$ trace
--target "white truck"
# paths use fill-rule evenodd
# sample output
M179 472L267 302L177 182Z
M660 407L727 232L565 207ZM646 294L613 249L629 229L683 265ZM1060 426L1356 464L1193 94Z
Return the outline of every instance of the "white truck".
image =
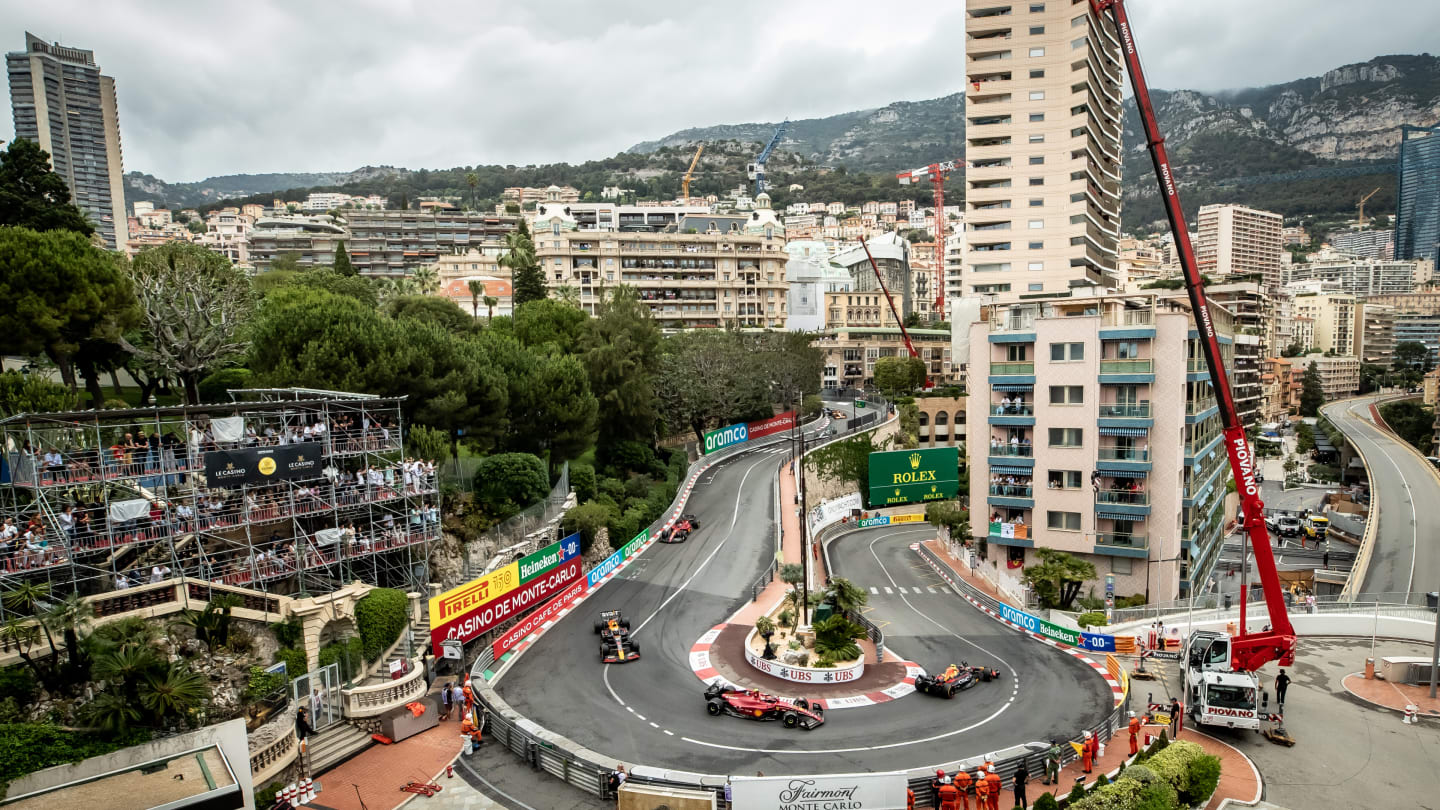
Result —
M1261 689L1257 673L1231 670L1230 636L1216 631L1194 631L1188 639L1185 654L1185 704L1192 721L1198 724L1257 730L1261 729L1261 714L1259 706Z

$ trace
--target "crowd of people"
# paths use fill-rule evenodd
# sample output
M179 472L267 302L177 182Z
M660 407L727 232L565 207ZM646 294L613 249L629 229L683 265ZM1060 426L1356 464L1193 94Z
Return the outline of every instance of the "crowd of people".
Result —
M1012 432L1007 440L997 436L992 435L990 443L991 455L1004 455L1027 456L1032 453L1032 442L1028 435L1021 435L1016 432Z
M1024 397L1017 394L1015 397L1005 396L995 406L994 415L1029 415L1033 413L1032 403L1026 401Z
M1031 497L1032 476L1018 476L1011 474L1003 475L992 473L990 479L990 493L994 495L1016 497Z

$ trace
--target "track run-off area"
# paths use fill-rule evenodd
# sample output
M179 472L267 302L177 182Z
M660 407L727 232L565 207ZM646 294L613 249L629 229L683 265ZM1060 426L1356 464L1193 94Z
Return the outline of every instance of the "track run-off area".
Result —
M783 444L736 455L702 473L684 510L697 516L702 528L680 545L655 544L532 643L492 685L513 710L538 725L616 761L709 774L835 773L932 767L1026 743L1070 738L1107 716L1114 706L1110 686L1085 663L1009 628L963 600L910 546L934 535L930 527L887 526L853 532L837 538L828 549L834 575L848 578L870 594L865 616L883 628L887 650L934 673L960 661L999 668L1000 680L978 685L948 700L916 693L883 704L828 712L826 724L810 731L706 713L702 690L688 656L695 641L750 602L750 587L775 557L777 475L789 459L790 446ZM601 610L622 610L641 649L642 659L620 666L598 662L593 624ZM796 685L791 696L804 697L804 687Z

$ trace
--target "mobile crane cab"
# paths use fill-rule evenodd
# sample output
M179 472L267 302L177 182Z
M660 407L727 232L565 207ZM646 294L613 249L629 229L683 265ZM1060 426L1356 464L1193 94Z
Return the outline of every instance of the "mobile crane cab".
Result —
M1200 724L1259 730L1261 715L1259 709L1260 682L1257 673L1231 669L1231 639L1227 634L1212 631L1194 631L1186 642L1185 669L1186 706L1193 721Z

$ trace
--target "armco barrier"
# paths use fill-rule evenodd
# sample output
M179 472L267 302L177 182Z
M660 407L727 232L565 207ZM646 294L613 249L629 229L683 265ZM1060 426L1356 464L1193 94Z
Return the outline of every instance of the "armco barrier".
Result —
M1341 595L1353 599L1356 593L1363 585L1376 542L1380 517L1379 500L1374 490L1370 463L1359 443L1353 440L1347 435L1347 439L1359 454L1366 472L1367 482L1367 490L1370 494L1370 502L1364 533L1361 539L1360 547ZM1329 422L1344 434L1344 428L1325 412L1334 407L1346 407L1348 399L1322 407L1321 412Z

